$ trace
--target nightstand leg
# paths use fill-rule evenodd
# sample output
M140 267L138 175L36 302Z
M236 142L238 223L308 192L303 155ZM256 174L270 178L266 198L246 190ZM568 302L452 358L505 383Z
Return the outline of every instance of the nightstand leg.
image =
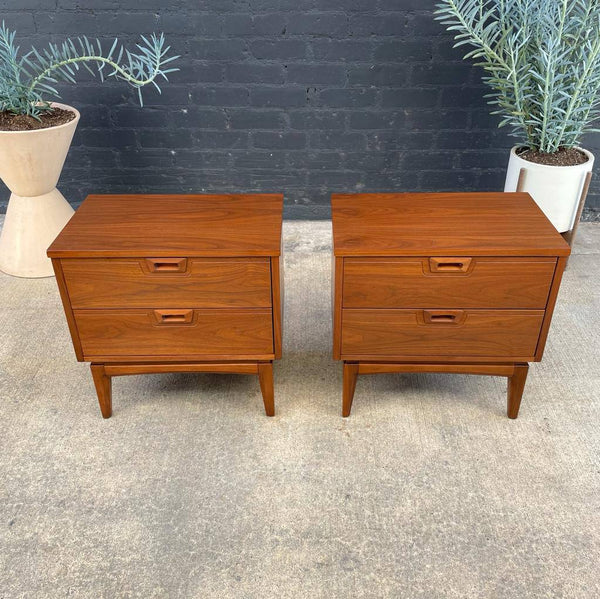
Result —
M266 415L271 417L275 415L274 400L273 368L273 362L258 362L258 371L259 379Z
M357 381L358 371L358 363L350 363L344 362L343 371L343 395L342 416L347 418L350 414Z
M517 418L523 393L529 367L528 363L519 363L515 365L514 374L508 378L508 387L507 392L508 396L507 401L507 414L509 418L513 419Z
M111 377L107 375L103 364L92 364L90 366L96 390L101 411L103 418L110 418L112 414L112 392Z

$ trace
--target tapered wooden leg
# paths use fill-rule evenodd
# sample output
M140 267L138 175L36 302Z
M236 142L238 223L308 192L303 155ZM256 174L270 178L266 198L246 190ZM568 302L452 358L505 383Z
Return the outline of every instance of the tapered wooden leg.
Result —
M102 416L105 418L110 418L112 414L112 390L111 377L107 375L103 364L91 364L90 366L97 394Z
M342 416L347 418L350 414L358 375L358 363L350 363L344 362L343 371L343 395Z
M260 384L266 415L271 417L275 415L274 400L273 368L273 362L260 362L258 365L258 371Z
M527 376L529 367L528 363L519 363L515 365L514 375L508 377L507 402L507 414L509 418L516 419L518 415L522 397Z

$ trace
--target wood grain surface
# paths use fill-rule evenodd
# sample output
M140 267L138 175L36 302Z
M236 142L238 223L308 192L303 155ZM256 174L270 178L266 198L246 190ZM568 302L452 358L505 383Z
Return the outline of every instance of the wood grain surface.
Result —
M514 363L504 364L500 363L496 364L481 364L431 363L412 363L360 362L358 374L404 373L444 373L467 374L494 376L513 376L515 367Z
M206 257L275 256L280 254L283 196L279 194L186 195L89 195L47 251L50 257L167 257L200 256Z
M283 348L283 320L284 298L285 294L284 287L284 273L283 260L281 256L271 257L271 286L273 322L274 352L275 359L281 359Z
M344 309L342 315L342 356L361 354L375 356L458 356L465 359L471 356L502 358L509 360L526 355L533 359L544 315L544 310L468 310L459 324L443 321L425 324L422 312L417 310L392 310Z
M269 258L191 258L186 260L186 268L183 272L163 271L148 271L145 259L128 258L102 259L75 259L61 260L72 308L152 307L165 306L220 308L235 307L271 307L271 277Z
M83 349L84 357L111 356L113 362L124 356L172 356L181 360L196 356L228 356L228 360L237 355L264 355L273 353L272 311L264 309L244 310L211 310L201 309L193 310L193 317L190 323L157 324L154 310L138 309L79 309L74 311Z
M173 373L211 372L216 373L253 374L258 374L258 362L208 362L198 363L121 363L107 364L103 367L108 376L120 376L144 374Z
M59 259L52 259L53 270L54 270L59 291L68 326L72 341L76 357L78 361L83 361L83 352L73 311L62 266L62 261Z
M557 262L556 270L548 300L541 332L538 342L535 361L541 361L544 351L552 319L553 314L557 300L563 275L568 261L568 257L560 257Z
M336 256L486 256L567 256L571 249L527 193L408 193L382 194L333 194L332 199L332 211L334 238L334 251Z
M382 259L344 258L343 307L355 308L435 308L439 307L474 308L545 308L553 278L556 262L555 258L471 258L469 271L455 270L430 271L430 258L419 258L388 258ZM454 258L458 265L463 258Z

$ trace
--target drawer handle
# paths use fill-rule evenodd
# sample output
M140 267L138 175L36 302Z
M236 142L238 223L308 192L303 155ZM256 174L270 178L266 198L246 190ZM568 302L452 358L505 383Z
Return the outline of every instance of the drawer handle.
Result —
M154 273L184 273L187 269L187 258L146 258L146 264L149 272Z
M191 324L193 320L193 308L188 310L154 310L153 313L155 321L158 325Z
M452 257L448 258L430 258L429 261L430 272L435 273L467 273L470 269L472 261L472 258L457 258Z
M446 311L430 310L423 310L423 321L427 324L459 324L464 320L465 316L464 310L450 310Z

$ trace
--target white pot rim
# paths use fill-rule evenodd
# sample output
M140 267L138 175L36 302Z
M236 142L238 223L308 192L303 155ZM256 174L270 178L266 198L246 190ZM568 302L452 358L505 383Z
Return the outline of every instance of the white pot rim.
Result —
M72 106L56 102L50 102L51 106L72 112L75 114L75 118L65 123L44 128L20 131L12 131L0 130L0 135L8 134L13 135L23 135L40 133L40 132L52 130L53 131L58 129L76 125L80 119L80 114L78 110Z
M574 148L583 152L589 160L581 164L564 166L560 165L547 165L529 161L519 156L516 152L517 150L527 146L520 145L516 145L511 148L510 154L514 156L518 160L526 164L532 165L537 169L550 169L554 170L561 169L581 169L588 165L594 161L594 155L589 151L584 148L575 145Z

